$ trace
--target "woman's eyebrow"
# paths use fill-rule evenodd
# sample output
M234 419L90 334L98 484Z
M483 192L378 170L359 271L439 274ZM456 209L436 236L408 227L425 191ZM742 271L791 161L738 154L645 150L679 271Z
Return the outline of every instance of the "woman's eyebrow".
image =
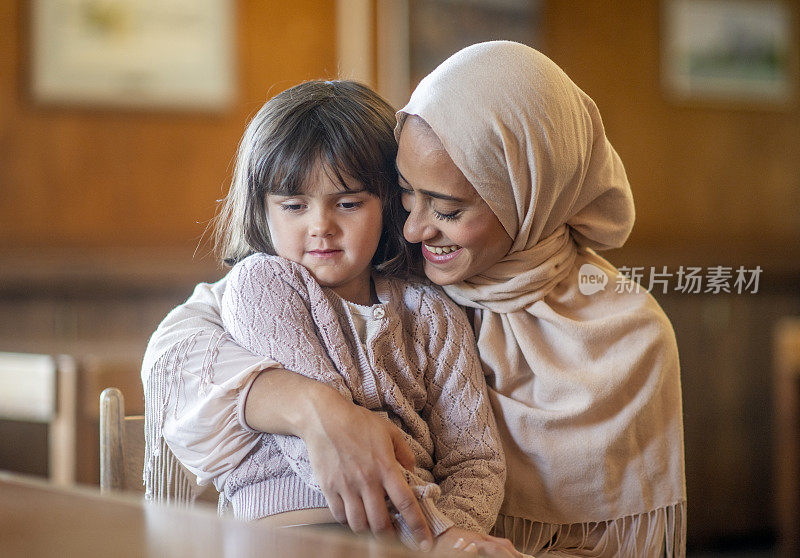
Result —
M401 180L407 184L411 185L410 184L408 181L402 174L397 166L396 161L395 163L395 169L400 179Z
M423 189L420 189L415 191L424 194L432 198L444 200L449 201L453 201L461 203L465 203L463 199L458 197L452 196L437 192Z
M419 192L432 198L439 199L447 201L453 201L461 203L465 203L465 200L461 198L433 191L423 189L419 189L414 192ZM395 165L399 177L405 184L410 186L410 184Z

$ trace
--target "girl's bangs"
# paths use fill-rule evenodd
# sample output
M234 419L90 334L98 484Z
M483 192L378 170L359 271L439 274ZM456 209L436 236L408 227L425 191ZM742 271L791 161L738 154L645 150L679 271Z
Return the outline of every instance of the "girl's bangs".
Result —
M331 179L339 183L344 192L352 189L348 182L357 181L361 188L383 199L386 189L384 184L388 178L385 171L387 163L393 163L392 153L385 153L379 142L367 142L366 126L357 126L361 123L352 123L335 130L335 123L326 123L325 129L321 136L319 157Z
M284 142L268 153L259 162L259 166L254 173L259 185L263 188L266 195L293 196L302 194L309 179L313 177L318 159L318 148L307 134L302 134L307 137L295 137L287 136Z

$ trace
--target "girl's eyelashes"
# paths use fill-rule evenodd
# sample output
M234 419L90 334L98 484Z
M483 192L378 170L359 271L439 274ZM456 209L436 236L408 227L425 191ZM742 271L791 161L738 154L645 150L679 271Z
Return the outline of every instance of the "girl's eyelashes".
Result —
M282 202L278 205L283 211L292 212L299 212L303 210L307 207L307 204L290 200L289 202ZM364 201L360 200L348 200L337 202L336 206L343 210L350 211L356 210L364 205Z
M280 208L284 211L292 212L296 212L302 210L305 204L295 203L281 203Z
M362 201L340 201L338 205L343 209L348 210L352 210L360 208L365 203Z

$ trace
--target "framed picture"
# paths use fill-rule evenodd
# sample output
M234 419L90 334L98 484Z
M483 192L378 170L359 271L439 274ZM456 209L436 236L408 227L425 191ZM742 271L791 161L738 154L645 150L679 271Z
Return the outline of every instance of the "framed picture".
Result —
M664 86L669 96L679 101L712 100L777 106L789 104L794 96L797 78L797 39L794 35L793 14L789 4L778 0L665 0L663 7L663 47L662 78Z
M500 39L517 41L535 47L540 43L542 0L377 0L377 86L379 91L396 106L401 106L406 102L417 83L440 63L460 49L478 42Z
M31 10L32 51L31 86L34 98L39 102L74 105L219 111L227 107L235 96L234 19L234 2L229 0L32 0Z

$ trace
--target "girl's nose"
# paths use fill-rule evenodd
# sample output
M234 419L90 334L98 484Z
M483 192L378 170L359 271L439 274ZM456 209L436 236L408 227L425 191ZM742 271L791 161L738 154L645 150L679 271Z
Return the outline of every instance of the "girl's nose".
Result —
M331 217L325 210L316 212L312 217L312 220L309 227L309 234L313 237L328 237L334 234L336 227L334 220Z
M417 243L432 239L439 233L436 227L430 222L429 218L425 216L420 204L414 204L407 218L403 228L403 234L407 241L411 243Z

